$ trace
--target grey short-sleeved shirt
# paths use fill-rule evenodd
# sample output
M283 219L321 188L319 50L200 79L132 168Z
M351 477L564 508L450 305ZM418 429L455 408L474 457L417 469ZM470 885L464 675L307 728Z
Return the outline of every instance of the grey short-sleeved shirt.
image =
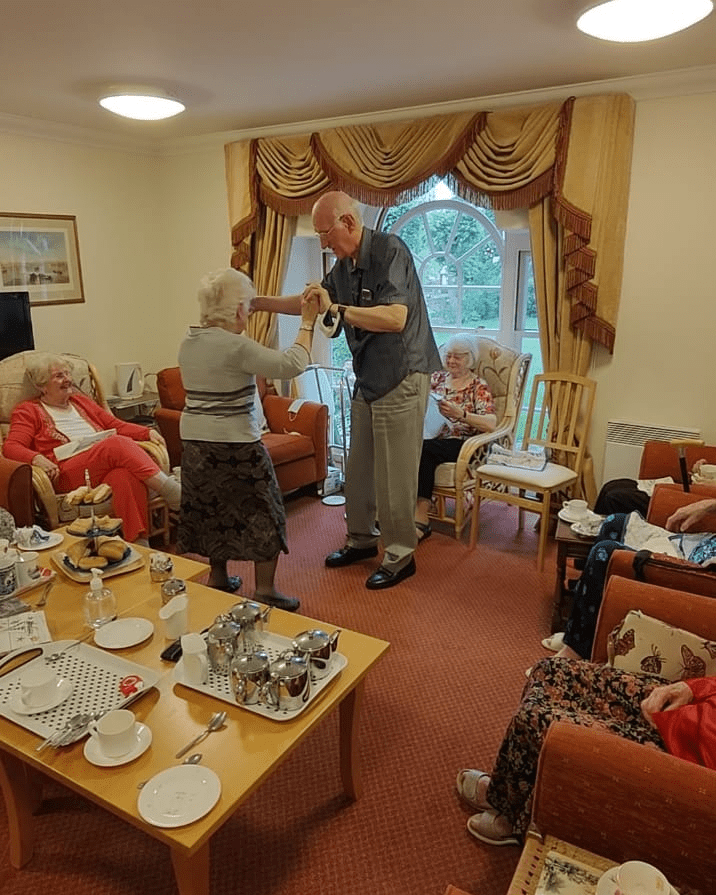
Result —
M441 362L428 317L421 286L410 251L398 236L364 228L356 264L349 258L339 259L322 283L335 303L351 306L371 307L379 305L404 304L408 310L406 325L401 333L375 333L343 323L348 343L353 356L353 366L356 377L356 387L368 403L381 397L397 386L409 373L418 372L429 374L441 368Z

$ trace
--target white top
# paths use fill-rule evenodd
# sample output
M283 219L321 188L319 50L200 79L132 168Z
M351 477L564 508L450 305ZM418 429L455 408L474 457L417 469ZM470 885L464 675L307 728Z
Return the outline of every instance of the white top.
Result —
M50 415L53 419L58 430L72 441L81 439L81 438L95 433L96 431L79 413L75 406L71 404L66 408L55 407L42 402L42 406Z
M310 361L310 354L304 347L295 344L281 352L261 345L243 334L235 334L218 327L203 327L191 326L181 346L178 357L186 399L180 422L180 434L183 439L216 442L254 442L260 439L260 431L255 405L256 393L255 376L259 375L269 378L291 379L303 372Z

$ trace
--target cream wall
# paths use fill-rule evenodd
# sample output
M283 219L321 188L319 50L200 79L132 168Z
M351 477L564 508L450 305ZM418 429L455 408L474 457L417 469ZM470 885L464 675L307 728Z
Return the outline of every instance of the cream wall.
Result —
M607 419L625 419L658 424L700 428L707 442L716 444L716 378L713 365L716 312L714 213L716 209L716 93L638 101L622 296L613 358L601 352L595 359L593 374L598 381L593 429L592 450L600 467Z
M236 137L229 134L175 146L157 155L0 134L0 204L1 210L77 214L86 304L33 309L37 347L87 353L97 363L106 385L113 387L115 361L139 361L149 373L176 362L176 350L186 324L196 320L195 290L203 273L228 264L230 247L224 177L223 143ZM710 363L716 326L716 300L713 269L713 221L716 197L716 89L709 93L638 100L623 291L614 356L596 351L592 374L599 382L591 443L599 481L608 419L700 427L708 441L716 444L716 381Z

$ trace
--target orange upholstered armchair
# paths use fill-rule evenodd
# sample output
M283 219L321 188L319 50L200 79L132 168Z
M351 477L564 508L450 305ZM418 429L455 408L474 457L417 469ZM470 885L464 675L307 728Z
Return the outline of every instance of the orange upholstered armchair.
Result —
M619 863L634 858L657 865L675 886L691 886L704 893L716 891L716 853L713 847L713 832L716 821L716 772L599 730L558 722L550 728L542 748L534 794L532 821L540 833L552 835ZM709 640L716 640L716 600L614 576L607 583L596 630L592 660L606 662L608 634L630 610L638 608L646 614Z
M328 409L326 405L305 401L296 412L291 412L292 399L279 396L271 391L263 378L257 376L257 386L266 422L266 429L262 435L262 440L271 458L281 491L287 493L307 485L323 481L327 473L328 439ZM180 465L182 449L178 423L186 400L179 367L161 369L157 375L157 388L160 404L153 415L166 442L172 467Z
M0 457L0 506L9 511L18 527L29 526L34 523L34 502L33 495L32 474L30 465Z

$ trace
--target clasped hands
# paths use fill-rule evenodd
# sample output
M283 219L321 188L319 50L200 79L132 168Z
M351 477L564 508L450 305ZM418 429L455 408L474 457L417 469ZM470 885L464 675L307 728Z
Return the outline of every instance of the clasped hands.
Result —
M464 419L464 413L463 408L459 405L446 399L441 399L438 403L438 407L441 414L448 419L455 421L462 420Z
M319 313L325 313L331 303L330 298L326 290L319 285L314 283L308 283L301 296L301 315L303 323L313 324Z

